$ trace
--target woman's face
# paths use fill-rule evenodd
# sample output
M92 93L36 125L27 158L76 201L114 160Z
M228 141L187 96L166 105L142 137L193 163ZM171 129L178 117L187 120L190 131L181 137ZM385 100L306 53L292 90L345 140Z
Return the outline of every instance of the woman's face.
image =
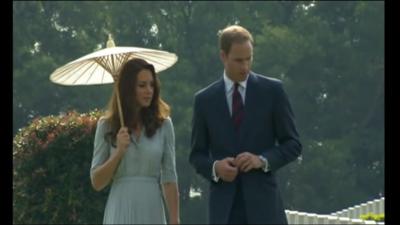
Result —
M147 69L142 69L139 73L137 77L136 90L136 100L139 105L140 108L145 107L149 107L152 101L154 90L154 80L151 71Z

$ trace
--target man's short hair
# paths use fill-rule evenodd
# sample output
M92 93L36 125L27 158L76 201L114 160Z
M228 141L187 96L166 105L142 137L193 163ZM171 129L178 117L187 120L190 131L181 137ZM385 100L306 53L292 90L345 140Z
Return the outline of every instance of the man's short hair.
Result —
M221 31L219 31L219 41L220 49L224 51L226 55L227 54L228 54L230 50L233 43L238 43L240 44L249 41L253 44L253 38L251 34L248 30L241 26L237 25L232 25L225 28Z

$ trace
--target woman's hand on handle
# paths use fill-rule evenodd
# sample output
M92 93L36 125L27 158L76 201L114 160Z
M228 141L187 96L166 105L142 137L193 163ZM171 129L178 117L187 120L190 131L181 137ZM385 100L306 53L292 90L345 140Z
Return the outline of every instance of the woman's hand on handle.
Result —
M117 142L117 149L116 153L120 155L121 156L123 156L126 152L131 141L130 140L130 136L127 127L121 127L117 134L117 138L116 136Z

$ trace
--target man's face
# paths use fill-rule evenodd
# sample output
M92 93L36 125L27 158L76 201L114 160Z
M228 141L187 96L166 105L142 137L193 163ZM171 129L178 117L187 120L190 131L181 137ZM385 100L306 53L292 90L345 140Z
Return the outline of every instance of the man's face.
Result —
M227 75L234 81L244 81L251 68L253 52L253 47L250 41L241 43L233 43L230 50L228 54L221 50L221 58L223 62Z

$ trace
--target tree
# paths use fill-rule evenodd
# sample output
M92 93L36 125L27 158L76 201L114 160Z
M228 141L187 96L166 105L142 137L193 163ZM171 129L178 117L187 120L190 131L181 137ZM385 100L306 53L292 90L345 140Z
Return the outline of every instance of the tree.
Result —
M111 85L91 87L61 87L50 83L47 78L54 69L70 61L104 46L108 33L112 33L117 45L133 45L170 51L178 54L179 60L172 68L159 74L162 85L161 94L171 107L176 136L177 161L182 210L182 223L206 221L207 181L196 174L188 162L190 141L193 95L222 75L223 68L219 56L217 32L230 24L239 24L248 28L255 38L253 70L262 74L281 79L291 101L304 150L303 159L280 170L280 183L287 208L320 213L327 213L383 195L384 112L383 17L383 2L314 2L306 1L286 2L201 2L192 1L182 2L163 2L13 2L13 68L13 115L14 133L36 115L57 114L72 108L82 112L105 105L111 93ZM202 197L190 198L190 188L202 191Z

